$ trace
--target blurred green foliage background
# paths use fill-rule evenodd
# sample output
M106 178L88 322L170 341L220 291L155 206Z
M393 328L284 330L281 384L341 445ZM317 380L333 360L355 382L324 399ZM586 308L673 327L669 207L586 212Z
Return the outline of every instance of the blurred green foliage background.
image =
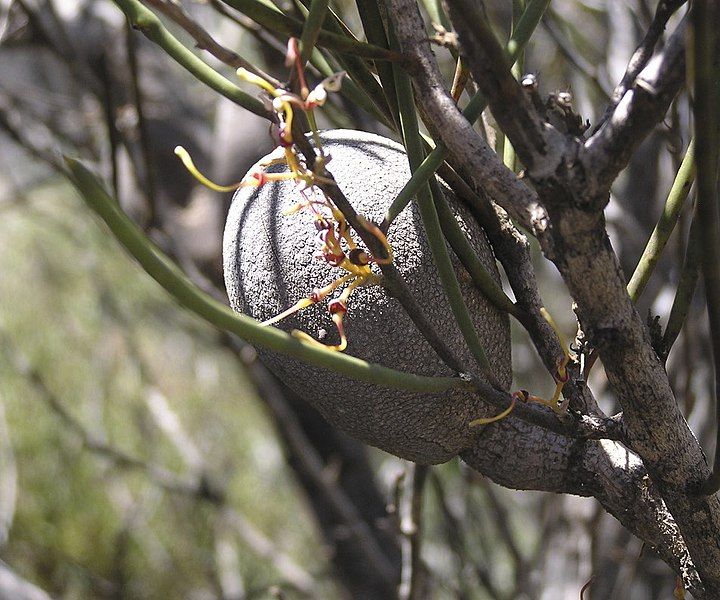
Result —
M176 249L188 274L221 296L220 237L229 198L198 189L171 153L176 143L186 145L206 173L223 182L238 180L270 146L267 126L200 86L152 45L128 29L118 8L106 0L79 1L84 13L61 1L0 2L0 143L0 267L0 591L12 589L15 598L62 598L165 599L323 598L384 597L356 592L373 573L347 574L355 558L342 544L354 543L347 524L336 522L305 477L278 417L259 394L240 351L226 337L180 308L130 259L54 168L59 149L92 163L114 185L123 207L164 248ZM675 582L671 571L592 500L502 489L455 461L431 469L425 489L422 560L433 598L493 600L578 599L582 586L595 574L591 598L669 598ZM555 0L527 51L526 67L537 76L545 93L571 89L577 111L594 123L651 18L654 4L645 1ZM615 186L607 224L626 272L631 272L654 224L688 137L688 103L680 97L665 126L650 137ZM341 436L331 441L314 413L292 404L314 449L323 455L322 476L345 492L392 557L400 542L397 493L409 464ZM236 21L218 16L215 0L182 4L224 44L283 79L284 44L231 12ZM708 372L699 358L708 352L703 316L694 315L669 364L680 398L701 438L708 434L709 407L693 400L707 391ZM640 305L642 313L667 314L689 223L687 212ZM514 386L546 395L554 385L520 328L513 331ZM574 325L571 302L558 274L534 249L540 286L551 312L571 339ZM324 125L349 126L389 135L387 129L337 94L322 117ZM510 31L511 2L485 3L499 36ZM609 415L614 411L614 399L599 365L590 383ZM332 3L355 32L361 30L354 3ZM455 67L448 51L435 48L448 81ZM343 479L348 471L368 465L355 490ZM133 47L141 70L134 82L129 67ZM166 19L166 24L191 48L194 42ZM363 496L383 514L366 516ZM150 147L144 148L140 115L145 117ZM203 58L231 78L231 70L203 54ZM298 15L297 5L277 2L286 13ZM148 224L153 202L161 226ZM143 103L131 92L139 80Z

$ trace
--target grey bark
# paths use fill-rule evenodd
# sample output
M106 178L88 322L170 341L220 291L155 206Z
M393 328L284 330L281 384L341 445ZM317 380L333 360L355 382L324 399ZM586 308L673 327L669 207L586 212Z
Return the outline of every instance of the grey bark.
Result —
M638 143L663 116L683 79L683 25L679 27L662 53L651 60L627 92L604 127L586 142L564 134L542 119L510 72L502 51L481 17L469 3L458 0L450 2L450 15L458 31L462 51L497 120L515 147L534 189L512 183L518 179L504 167L456 109L439 78L439 72L424 34L424 25L414 3L407 0L392 0L390 13L403 51L415 60L413 74L417 101L434 121L436 131L456 162L464 166L475 187L484 191L538 237L545 255L557 265L578 306L578 315L585 334L598 347L613 388L624 410L624 421L628 429L627 445L639 456L651 476L655 493L648 486L643 509L650 520L664 514L657 522L665 527L662 546L681 549L679 529L687 549L673 554L682 557L671 562L692 586L693 571L690 555L703 583L705 598L720 595L720 549L715 542L720 532L720 506L716 498L698 498L693 490L710 475L703 453L677 406L665 372L650 343L649 333L625 291L626 282L606 234L602 208L606 204L609 186ZM613 491L617 472L592 492L613 515L622 516L624 502ZM641 537L649 533L636 517L622 521ZM519 472L504 472L507 485ZM558 469L565 472L570 465L558 460Z

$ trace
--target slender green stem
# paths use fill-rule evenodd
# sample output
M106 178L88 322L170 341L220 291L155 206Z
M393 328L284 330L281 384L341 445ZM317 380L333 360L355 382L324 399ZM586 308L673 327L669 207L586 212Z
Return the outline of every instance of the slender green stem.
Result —
M693 139L689 145L667 198L663 211L649 239L641 257L627 287L628 292L633 302L637 302L642 294L676 224L695 177L695 140Z
M385 232L398 215L417 194L421 187L427 184L441 165L444 158L443 153L439 152L437 146L422 162L412 174L411 178L405 185L388 209L381 227ZM436 160L432 160L434 156Z
M139 30L149 39L164 49L170 56L199 80L230 100L259 116L270 119L272 117L260 101L244 92L205 63L182 44L165 28L159 18L137 0L113 0L118 7L125 13L133 27Z
M447 16L442 4L441 0L423 0L423 4L433 24L441 25L445 30L449 32L453 29L449 19Z
M89 207L105 222L114 236L140 264L144 270L160 284L177 302L217 328L237 335L251 344L294 357L314 366L329 369L353 379L372 382L380 386L421 392L440 391L472 386L461 378L419 376L368 362L340 353L330 351L304 342L274 327L261 326L256 320L237 313L215 300L192 283L183 272L144 235L121 210L117 202L105 190L97 178L78 161L66 158L68 175Z
M517 157L513 146L509 139L505 139L503 150L503 162L511 171L517 171ZM512 5L512 19L511 38L523 13L525 8L525 4L524 0L513 0ZM516 79L520 79L523 74L524 54L524 50L520 49L511 70L512 74Z
M303 27L300 39L301 64L305 66L311 55L313 49L317 42L320 31L327 15L329 4L329 0L312 0L309 12Z
M390 47L377 0L355 0L367 40L372 44L383 47ZM385 61L378 61L375 65L382 88L383 94L394 120L394 129L399 132L399 114L392 65Z
M526 8L522 16L519 20L506 47L508 62L514 63L524 49L541 20L550 3L550 0L528 0ZM486 100L481 92L477 92L468 103L463 111L464 116L471 122L476 121L482 113L487 104Z
M504 138L502 147L503 163L509 170L516 171L516 154L513 146L511 141L505 136L501 136ZM498 135L496 139L500 140L500 135ZM496 148L496 152L500 149Z
M443 195L439 184L436 179L431 179L429 183L435 200L435 205L441 225L443 234L450 244L453 250L467 270L475 284L486 297L491 302L499 309L512 315L520 321L524 316L523 311L515 304L511 300L481 263L475 251L462 230Z
M418 191L438 169L445 159L447 151L443 144L438 144L434 150L429 154L401 191L389 208L385 218L388 225L405 207ZM514 62L527 43L551 0L530 0L525 11L519 21L507 46L507 51L510 61ZM471 122L476 121L488 103L479 91L468 103L463 111L463 115Z
M686 319L699 277L701 254L699 219L696 212L693 218L688 238L684 262L668 321L664 334L662 347L664 357L667 357L681 330Z
M364 61L356 56L334 52L333 57L348 76L344 82L345 94L353 103L358 105L376 119L388 127L393 129L393 121L389 108L385 102L385 98L381 87ZM325 24L328 30L338 35L345 36L345 27L332 10L327 10ZM296 0L295 5L300 13L308 19L310 18L310 11L305 4L313 4L308 0Z
M358 86L352 78L348 77L343 80L340 94L348 100L363 109L371 116L382 123L392 127L392 124L388 124L387 118L363 89ZM323 54L317 48L313 48L311 55L310 62L323 76L328 77L336 73L339 69L334 69ZM342 70L347 65L341 65Z
M363 104L372 108L366 111L392 130L394 126L393 115L387 102L381 86L367 66L362 60L354 56L336 53L335 58L352 79L357 89L356 96L351 98L353 103L357 103L357 95L363 95Z
M344 80L342 94L362 108L377 120L390 127L392 123L387 107L377 100L382 97L382 90L363 61L353 56L336 54L335 58L340 64L342 69L346 71L349 77ZM329 0L311 0L309 9L299 0L295 3L299 11L306 17L301 36L301 60L303 65L312 57L316 63L319 57L331 73L323 73L327 76L332 74L330 66L315 47L323 23L334 33L344 35L342 28L337 24L337 18L329 8Z
M374 109L369 112L388 128L393 129L397 127L394 121L394 115L392 110L387 101L387 99L382 87L364 61L352 55L336 53L336 59L347 73L356 82L358 89L364 96L366 100ZM386 69L391 67L386 61L382 61L377 64L383 64ZM355 97L352 102L356 102Z
M512 61L516 60L519 55L530 39L536 28L550 4L550 0L528 0L526 7L515 28L506 48L508 55Z
M268 30L282 34L288 37L298 37L302 34L303 22L286 15L273 6L257 0L221 0L226 4L244 14ZM328 49L370 59L402 62L402 57L400 53L359 41L344 35L321 29L318 34L317 44Z
M497 378L495 377L466 305L445 243L430 186L424 184L417 193L417 203L438 273L450 306L465 341L481 372L490 384L497 385ZM401 125L411 171L420 167L424 156L422 139L419 133L412 88L409 76L395 66L395 84L398 96ZM438 198L436 202L443 202L444 198Z

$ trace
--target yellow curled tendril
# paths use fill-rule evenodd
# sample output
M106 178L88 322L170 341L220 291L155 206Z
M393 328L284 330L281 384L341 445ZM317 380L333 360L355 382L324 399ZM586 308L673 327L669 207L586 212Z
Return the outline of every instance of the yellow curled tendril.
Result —
M271 318L261 323L264 326L268 326L278 322L295 313L321 301L331 293L338 287L356 275L352 273L348 274L336 280L327 286L317 291L310 297L303 298L290 308Z
M540 307L540 315L547 321L557 336L563 352L564 356L557 370L558 375L560 379L565 380L567 376L566 367L570 360L570 356L567 341L563 334L558 327L553 318L545 307Z
M484 418L479 418L472 421L469 424L470 427L475 427L483 425L487 425L498 421L508 416L512 412L515 407L517 398L513 393L510 405L504 410L500 413L492 417Z
M174 152L181 160L188 171L202 184L209 188L219 192L226 192L233 191L246 184L241 182L225 186L217 184L212 181L205 176L198 170L188 152L181 146L177 146L174 151Z
M291 39L288 48L293 50L296 66L302 87L301 96L299 97L273 85L261 77L241 67L236 72L239 79L260 87L272 97L272 107L279 117L282 152L279 147L261 168L284 160L290 172L282 173L266 173L262 171L252 174L239 183L231 186L219 186L200 173L193 163L188 153L181 147L176 148L176 153L181 159L190 173L203 184L216 191L231 191L243 186L259 186L268 181L293 180L310 188L319 183L331 184L335 181L310 172L302 166L293 148L292 129L295 105L308 115L313 137L320 155L317 160L319 165L325 164L321 141L316 127L313 108L324 105L328 91L338 91L344 72L338 73L326 79L310 93L307 87L297 51L297 41ZM344 283L349 283L339 297L330 303L329 310L340 337L340 343L336 345L326 345L302 331L292 330L291 335L306 342L335 351L343 351L348 346L343 321L350 295L358 286L375 280L370 265L353 263L346 255L339 241L344 240L351 251L358 247L350 233L344 214L327 198L323 201L309 199L290 208L283 214L292 214L306 207L313 207L317 204L329 209L337 225L338 239L332 227L326 237L322 252L334 260L342 258L339 262L331 263L345 270L346 274L323 288L315 291L309 296L301 299L288 309L262 323L264 325L271 325L324 299ZM384 259L372 258L378 263L388 263L392 261L392 250L385 236L375 224L359 216L364 227L372 232L382 243L388 256Z
M370 221L361 215L358 215L358 219L362 225L372 233L382 244L386 252L387 256L386 258L373 257L375 262L379 264L390 264L393 260L393 253L392 248L385 235L376 224Z
M276 97L284 93L284 90L279 90L275 88L268 82L264 79L254 74L242 67L241 67L236 70L236 75L242 80L260 87L269 93L274 97Z

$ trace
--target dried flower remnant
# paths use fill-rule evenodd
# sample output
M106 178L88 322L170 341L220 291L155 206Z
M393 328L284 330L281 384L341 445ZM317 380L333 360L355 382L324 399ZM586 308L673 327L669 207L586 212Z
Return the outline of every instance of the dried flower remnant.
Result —
M335 73L310 90L307 84L296 38L291 38L288 44L286 65L295 69L300 92L295 94L285 89L276 87L261 77L241 68L236 71L239 79L260 87L267 95L263 99L276 115L278 121L271 130L278 147L271 155L239 183L228 185L218 185L207 178L197 169L187 151L179 146L174 150L191 174L204 185L218 192L234 191L242 187L258 187L273 181L293 181L301 200L284 214L291 215L302 210L312 211L318 247L315 257L331 266L343 269L346 273L325 287L313 290L309 295L272 318L264 321L263 325L274 324L297 312L324 300L339 288L345 286L340 295L329 302L328 310L340 336L339 344L330 345L323 344L304 332L295 330L291 334L307 342L336 351L343 351L348 346L343 321L352 292L360 286L376 282L376 278L371 269L371 263L388 263L392 261L392 250L385 236L376 225L364 219L364 223L383 244L388 258L376 258L367 251L358 247L352 236L347 222L343 214L316 184L325 180L313 171L308 169L299 154L293 139L292 127L295 109L302 111L309 122L319 165L325 165L330 158L324 154L313 110L325 104L329 93L340 89L345 72ZM267 173L265 168L276 164L286 164L289 170L281 173Z

